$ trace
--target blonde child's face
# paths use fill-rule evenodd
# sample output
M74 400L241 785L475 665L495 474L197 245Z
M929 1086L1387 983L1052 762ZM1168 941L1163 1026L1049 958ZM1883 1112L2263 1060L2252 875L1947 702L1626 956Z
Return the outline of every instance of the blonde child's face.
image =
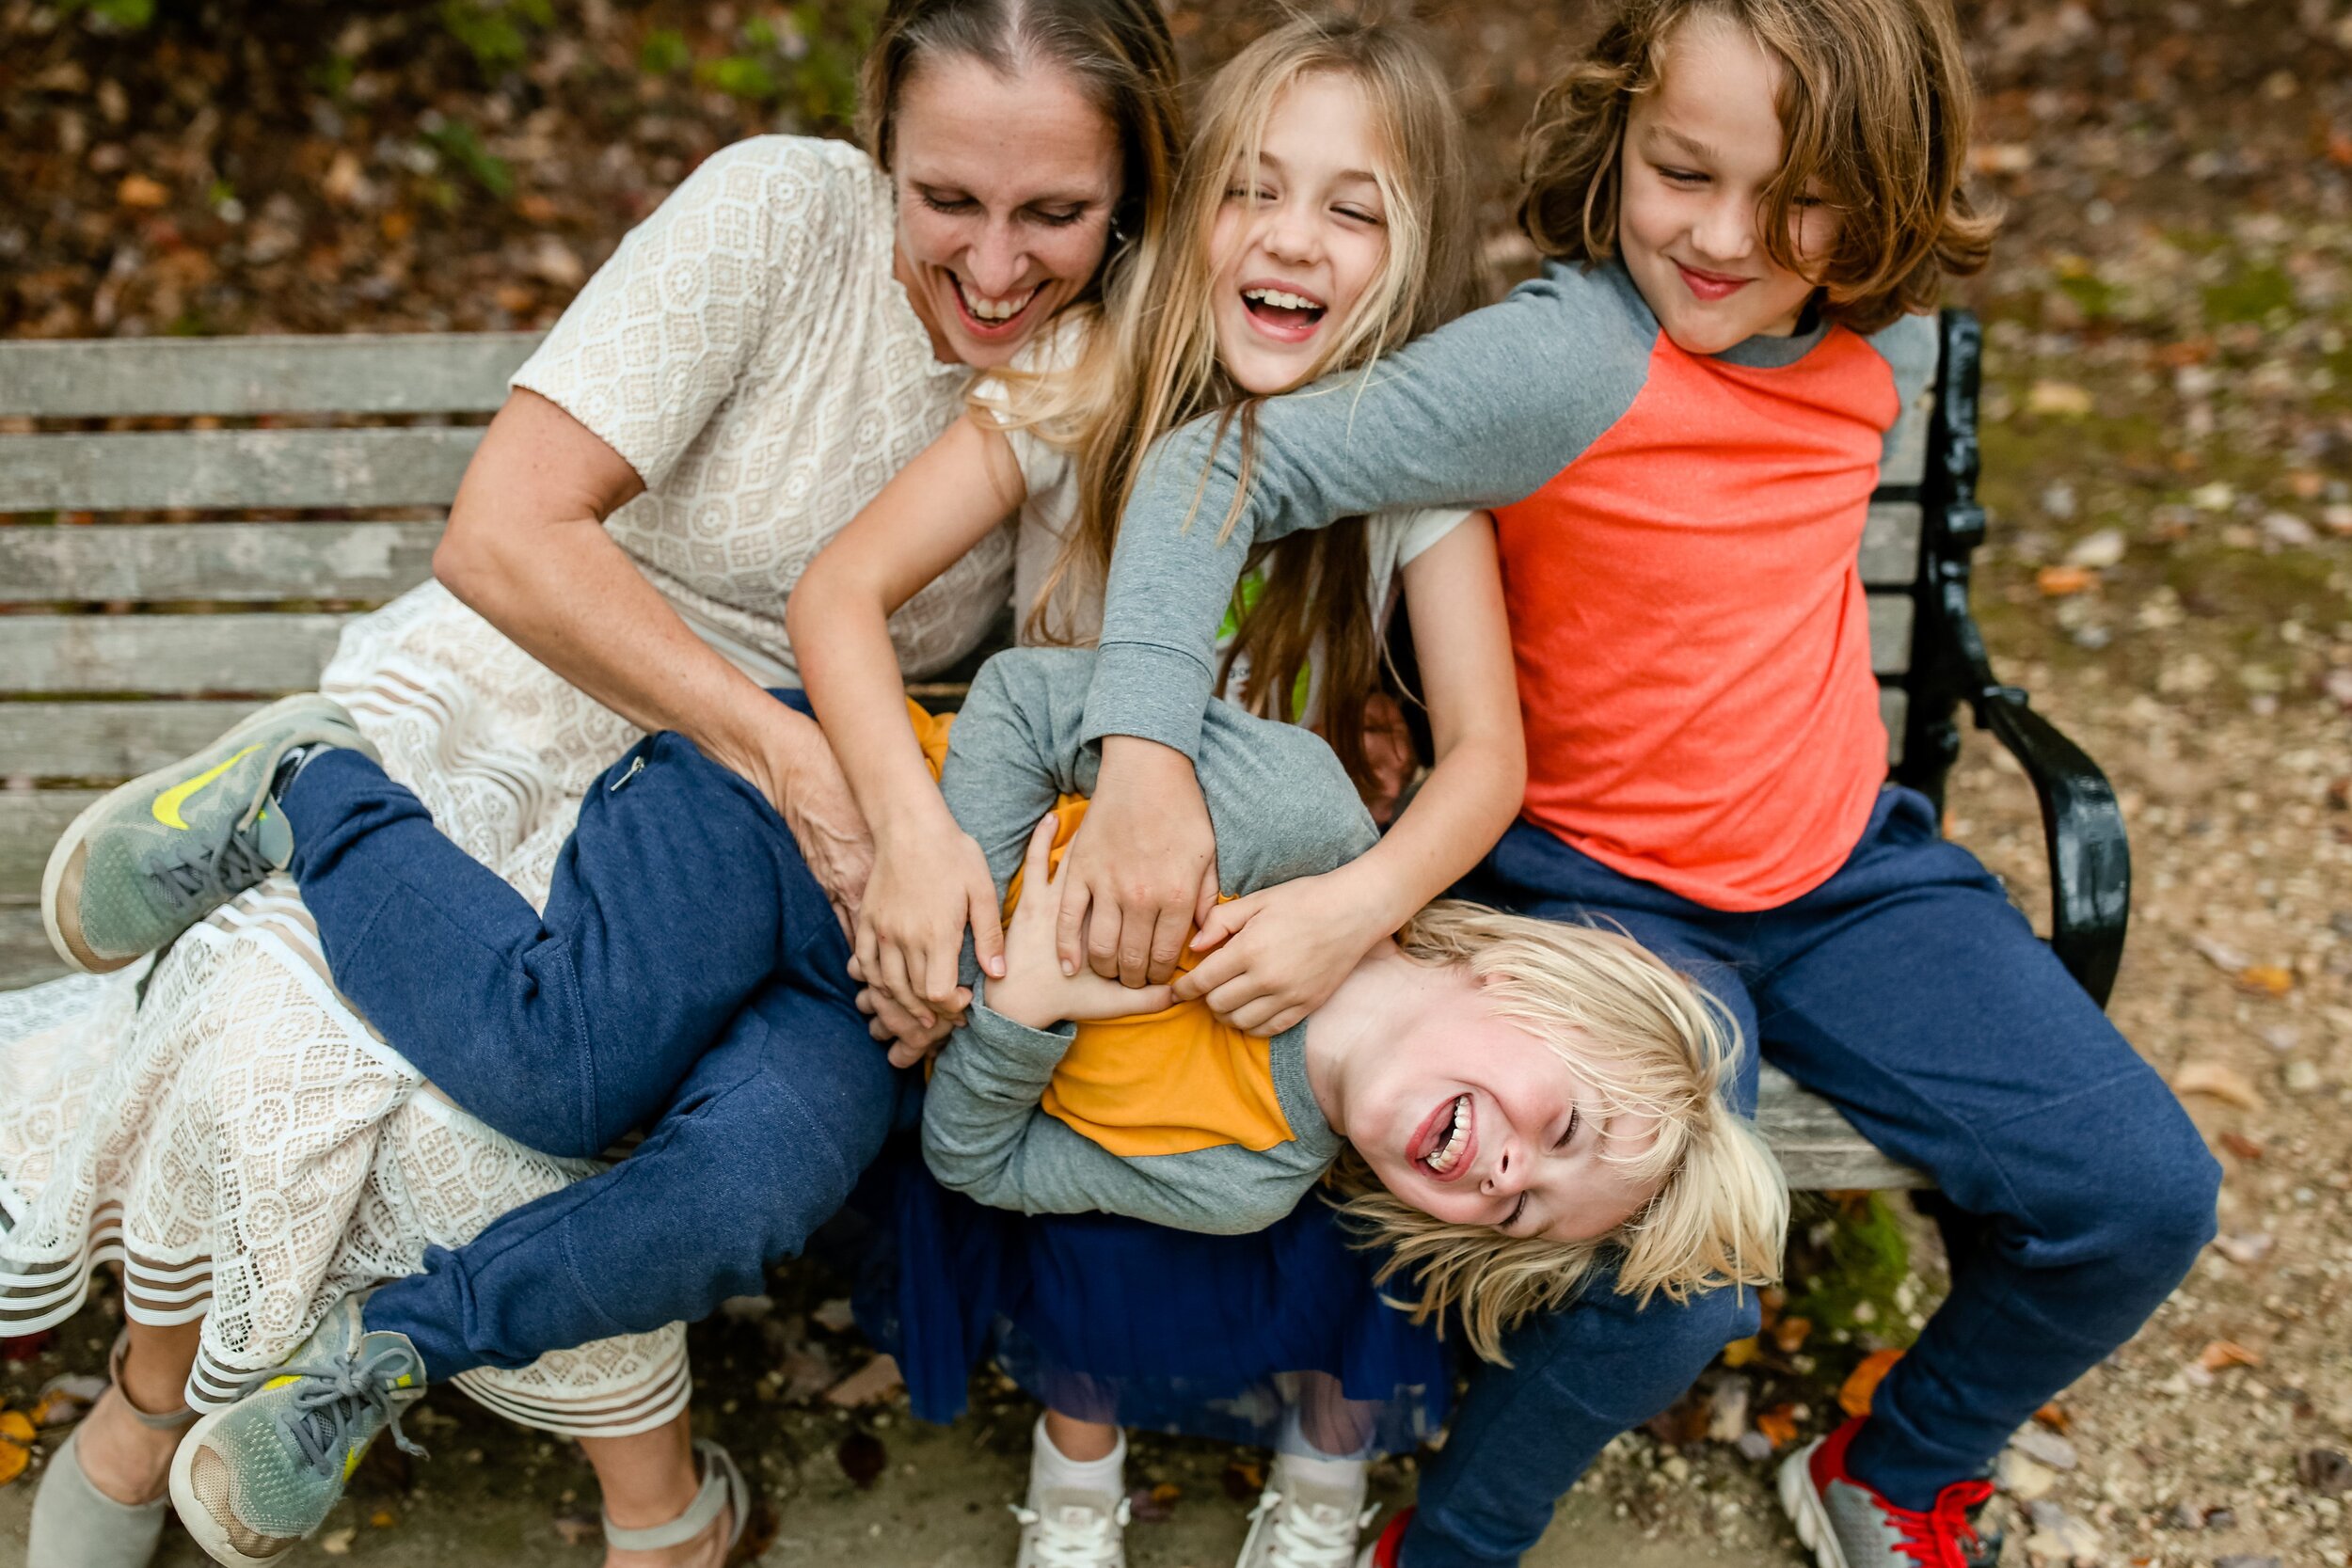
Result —
M1494 1227L1510 1235L1566 1243L1596 1241L1621 1227L1655 1196L1656 1186L1631 1180L1609 1156L1637 1153L1655 1138L1655 1125L1629 1116L1604 1117L1592 1085L1543 1039L1486 1007L1467 974L1447 977L1451 990L1362 1069L1349 1089L1346 1135L1389 1192L1404 1201L1446 1222Z
M1761 194L1782 166L1784 135L1776 105L1781 69L1740 26L1724 18L1701 14L1682 24L1668 41L1660 84L1632 105L1620 159L1619 247L1625 265L1668 337L1687 353L1712 355L1755 335L1788 335L1794 330L1815 286L1807 273L1784 269L1766 251L1759 230ZM1836 236L1838 214L1813 191L1791 211L1791 247L1802 264L1825 256Z
M1363 94L1353 81L1327 71L1301 76L1282 92L1267 119L1255 168L1236 168L1209 239L1218 264L1211 310L1220 360L1232 379L1250 394L1276 395L1306 381L1378 273L1387 250L1386 208L1373 171L1380 155L1379 139Z

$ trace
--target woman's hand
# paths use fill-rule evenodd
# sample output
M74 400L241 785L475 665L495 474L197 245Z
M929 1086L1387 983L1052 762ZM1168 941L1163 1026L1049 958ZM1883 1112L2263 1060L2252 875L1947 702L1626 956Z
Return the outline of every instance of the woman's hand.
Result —
M1026 848L1023 872L1023 894L1005 934L1005 974L988 985L981 999L991 1010L1027 1027L1045 1028L1065 1021L1082 1022L1155 1012L1172 1005L1171 989L1163 983L1133 988L1063 960L1057 947L1057 895L1064 894L1069 863L1066 856L1058 881L1048 877L1055 819L1050 816L1041 821Z
M1106 737L1100 775L1088 813L1063 860L1055 944L1063 972L1073 975L1081 966L1131 988L1167 983L1192 927L1205 919L1216 897L1216 844L1209 816L1189 759L1168 747L1128 736Z
M963 1021L970 999L970 991L959 989L954 1011L942 1014L931 1025L921 1024L882 993L865 985L854 956L850 964L850 976L862 982L853 1001L859 1011L866 1017L871 1037L888 1045L887 1059L894 1068L911 1068L930 1057Z
M1322 1006L1372 947L1395 930L1391 900L1367 885L1352 865L1328 874L1300 879L1217 905L1201 924L1191 943L1201 960L1170 988L1177 1000L1203 1000L1218 1020L1248 1034L1268 1037L1290 1028Z
M1004 974L1004 942L993 884L980 847L939 806L923 821L907 823L882 836L855 923L854 950L863 975L927 1032L945 1015L961 1010L959 960L968 920L982 970L993 976Z
M854 942L856 915L874 867L874 839L833 752L814 721L771 699L758 713L758 733L738 747L719 743L707 748L715 759L753 783L785 819L804 860L831 903L846 935Z

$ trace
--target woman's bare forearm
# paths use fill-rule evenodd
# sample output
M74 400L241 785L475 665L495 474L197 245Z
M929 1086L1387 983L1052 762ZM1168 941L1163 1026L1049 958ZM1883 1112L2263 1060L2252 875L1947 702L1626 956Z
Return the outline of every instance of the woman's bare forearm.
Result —
M905 689L886 621L891 608L874 585L854 579L820 556L797 588L787 611L787 624L808 694L863 815L885 841L911 824L952 831L954 826L907 716Z

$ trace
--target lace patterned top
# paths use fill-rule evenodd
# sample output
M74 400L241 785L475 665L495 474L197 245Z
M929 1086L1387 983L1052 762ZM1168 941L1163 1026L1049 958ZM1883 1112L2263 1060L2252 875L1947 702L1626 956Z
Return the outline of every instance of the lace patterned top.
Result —
M810 560L885 483L960 414L970 370L936 360L929 335L893 275L895 208L891 183L862 150L844 143L771 135L739 142L713 155L619 245L512 381L561 405L633 466L646 490L610 516L607 530L696 630L766 685L799 684L784 626L784 601ZM892 619L893 637L906 673L919 676L950 663L978 641L1011 593L1010 531L997 531L918 594Z

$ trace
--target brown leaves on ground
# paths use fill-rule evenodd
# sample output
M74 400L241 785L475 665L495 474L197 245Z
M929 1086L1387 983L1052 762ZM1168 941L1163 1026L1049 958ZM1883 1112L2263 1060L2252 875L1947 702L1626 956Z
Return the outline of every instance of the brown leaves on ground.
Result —
M1863 1359L1841 1386L1837 1397L1838 1405L1849 1417L1858 1418L1867 1415L1877 1387L1890 1370L1902 1356L1902 1351L1890 1349L1873 1352Z
M0 1410L0 1486L11 1482L28 1467L37 1433L33 1422L23 1411Z
M2173 1075L2171 1085L2177 1094L2184 1096L2199 1095L2220 1100L2247 1110L2259 1110L2263 1103L2261 1095L2246 1073L2225 1064L2208 1060L2187 1063Z

